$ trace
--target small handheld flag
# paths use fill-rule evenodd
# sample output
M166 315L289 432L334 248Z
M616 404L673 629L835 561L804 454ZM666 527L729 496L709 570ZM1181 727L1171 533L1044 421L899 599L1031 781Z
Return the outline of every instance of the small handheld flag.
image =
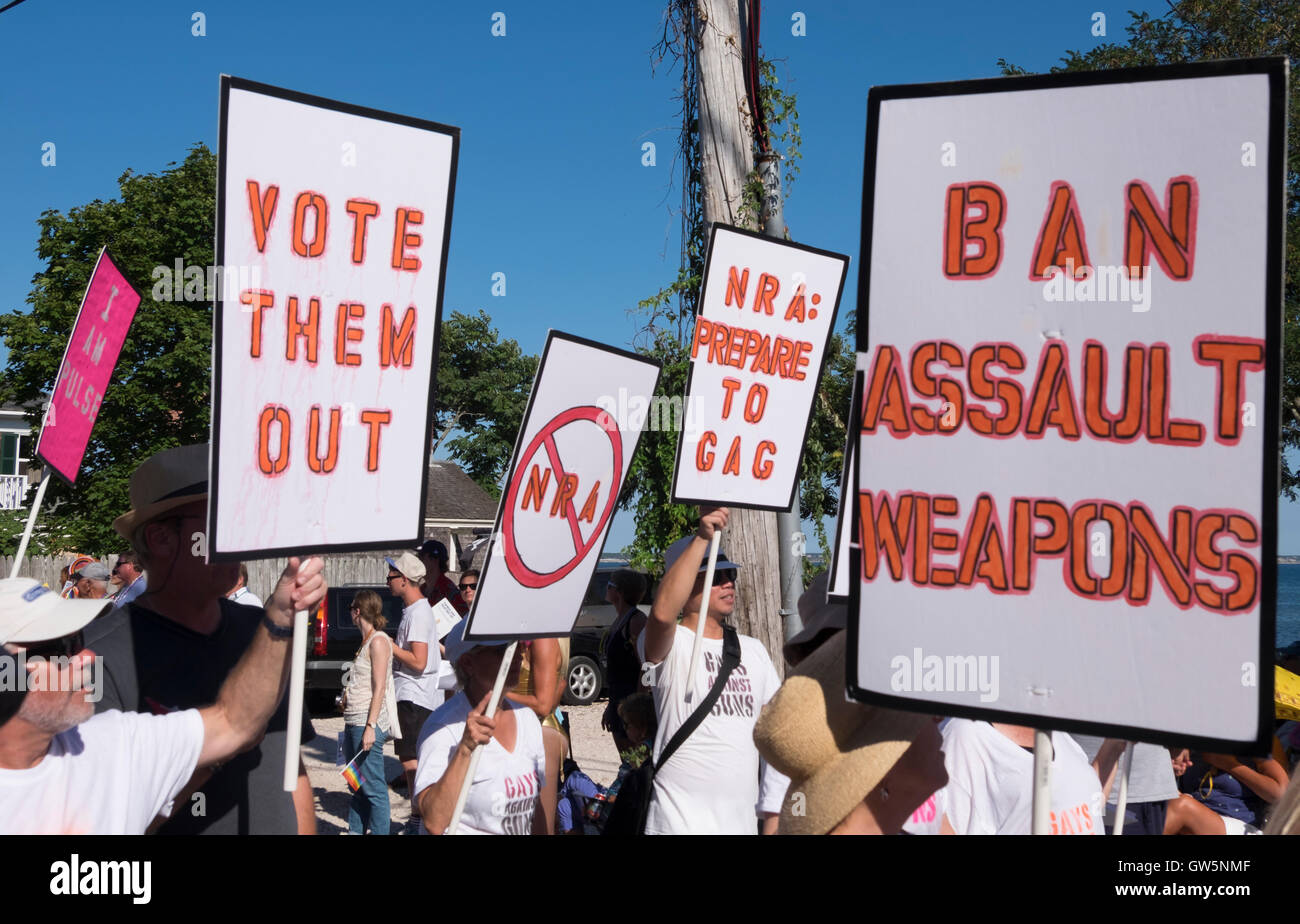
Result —
M361 772L361 766L369 753L369 749L358 752L340 772L352 792L358 791L365 781L365 777Z

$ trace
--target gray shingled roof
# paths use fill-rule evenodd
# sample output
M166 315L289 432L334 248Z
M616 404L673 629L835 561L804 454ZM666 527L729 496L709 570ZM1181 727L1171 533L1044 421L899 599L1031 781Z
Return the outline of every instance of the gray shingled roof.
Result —
M425 519L479 520L491 522L495 520L498 504L489 494L480 487L454 463L440 460L429 463L427 481L428 489L425 512Z

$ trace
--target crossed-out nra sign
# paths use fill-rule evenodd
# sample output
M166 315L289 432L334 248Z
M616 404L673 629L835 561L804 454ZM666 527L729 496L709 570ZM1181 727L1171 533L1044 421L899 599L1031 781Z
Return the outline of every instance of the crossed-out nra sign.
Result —
M567 408L543 425L519 457L503 509L503 554L511 574L525 587L544 588L567 576L586 559L598 539L602 538L615 508L623 469L623 440L617 424L607 411L597 406ZM521 539L529 544L521 550ZM566 466L565 457L574 461Z
M470 638L534 638L569 634L606 538L624 479L638 443L646 415L627 410L648 407L660 374L658 362L565 334L550 333L531 394L498 515L492 551L486 562L465 635Z

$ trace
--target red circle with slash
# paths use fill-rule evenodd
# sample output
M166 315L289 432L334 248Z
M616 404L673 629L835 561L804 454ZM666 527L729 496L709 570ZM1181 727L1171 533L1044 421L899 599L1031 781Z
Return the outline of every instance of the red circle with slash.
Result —
M618 497L617 485L622 472L622 455L621 436L618 426L603 408L592 406L570 408L559 414L539 431L521 454L507 493L503 518L504 557L508 568L519 583L530 588L544 587L563 579L588 555L613 513ZM528 463L540 448L545 447L552 469L556 474L556 491L565 476L554 441L554 434L566 425L585 420L601 428L609 439L613 458L613 471L608 500L585 543L578 527L578 518L571 498L566 502L567 506L563 513L572 530L575 552L574 557L559 568L549 572L537 572L525 564L517 548L514 519L519 490L528 469Z

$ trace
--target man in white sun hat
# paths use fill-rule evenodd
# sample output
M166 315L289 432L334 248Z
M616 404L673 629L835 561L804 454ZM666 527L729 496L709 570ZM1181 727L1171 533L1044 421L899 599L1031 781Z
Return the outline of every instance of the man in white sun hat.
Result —
M130 477L131 509L114 521L114 529L134 547L148 575L147 591L126 606L117 609L87 629L87 642L102 656L103 694L95 709L163 714L201 707L215 701L222 685L271 619L273 607L242 606L225 598L238 576L239 562L206 562L204 557L207 505L209 451L207 443L164 450L145 460ZM190 789L203 797L163 821L158 834L286 834L315 832L315 806L309 779L300 761L298 786L293 795L283 792L283 769L287 738L288 712L286 695L270 715L264 738L220 767L196 774ZM303 715L300 742L314 737L311 722ZM259 515L250 507L244 515Z
M0 579L0 828L0 834L140 834L176 797L196 769L220 764L256 743L282 694L289 672L290 628L294 611L311 607L326 594L320 558L301 563L291 558L252 644L229 675L213 705L158 716L110 711L95 715L89 676L96 654L84 644L83 628L112 607L111 601L63 599L31 578Z

